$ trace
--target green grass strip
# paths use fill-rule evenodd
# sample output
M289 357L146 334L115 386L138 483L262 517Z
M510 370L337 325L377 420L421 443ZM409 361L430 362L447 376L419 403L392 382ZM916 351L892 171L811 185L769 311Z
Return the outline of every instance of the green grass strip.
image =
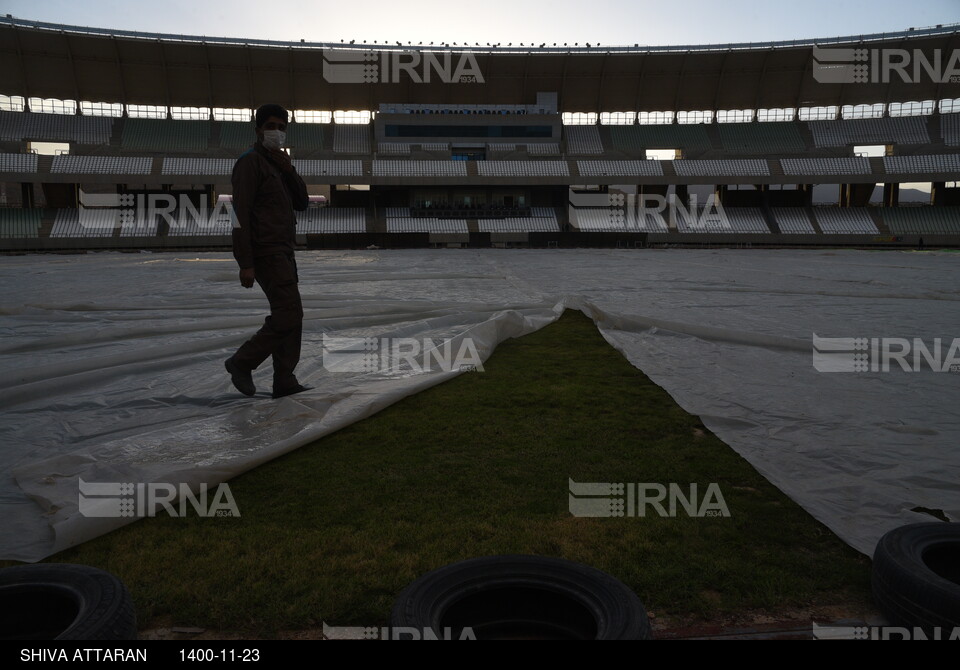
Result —
M469 373L400 402L375 415L229 482L242 518L157 517L141 521L49 559L97 566L118 575L132 591L142 629L162 624L200 626L254 637L321 625L386 625L395 596L411 581L430 570L461 559L504 553L540 554L582 562L611 573L635 590L648 609L662 616L714 619L752 610L869 603L869 560L850 548L781 493L602 339L594 324L579 312L567 312L558 322L531 335L502 343L481 372ZM575 518L568 510L568 478L585 482L697 483L700 491L717 482L731 516L693 519L683 512L663 519L650 508L644 518Z

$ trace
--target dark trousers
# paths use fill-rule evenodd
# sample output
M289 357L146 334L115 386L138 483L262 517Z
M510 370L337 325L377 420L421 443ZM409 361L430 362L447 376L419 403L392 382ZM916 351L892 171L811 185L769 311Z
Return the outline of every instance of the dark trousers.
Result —
M264 292L269 302L271 311L263 326L252 338L242 345L234 356L234 361L241 367L254 370L269 357L272 357L274 376L274 389L288 387L297 383L294 370L300 358L303 312L298 286L297 267L292 253L256 258L254 268L256 280Z

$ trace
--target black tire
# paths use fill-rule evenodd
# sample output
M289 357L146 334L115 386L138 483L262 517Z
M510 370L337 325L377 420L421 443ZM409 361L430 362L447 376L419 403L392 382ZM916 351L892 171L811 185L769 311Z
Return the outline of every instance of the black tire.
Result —
M882 537L875 550L872 572L872 586L874 598L882 613L895 625L930 630L937 628L949 630L960 625L960 524L948 523L924 523L905 526L891 531Z
M408 586L398 597L391 616L392 636L408 639L432 634L441 639L460 639L470 631L478 639L653 639L647 612L638 597L619 580L595 568L564 560L537 556L507 555L472 559L443 567L426 574Z
M134 640L138 636L132 600L124 584L114 576L101 570L87 566L66 564L36 564L12 567L0 570L0 638L15 640Z

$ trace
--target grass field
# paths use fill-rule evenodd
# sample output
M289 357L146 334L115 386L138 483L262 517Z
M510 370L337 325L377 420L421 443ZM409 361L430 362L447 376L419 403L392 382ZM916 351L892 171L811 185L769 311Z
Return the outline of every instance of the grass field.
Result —
M98 566L119 576L131 589L141 628L183 624L254 637L328 625L386 625L394 597L414 578L446 563L482 555L521 553L561 557L599 567L631 586L658 620L711 621L760 610L772 612L821 607L869 607L869 560L844 544L770 484L603 340L592 322L578 312L567 312L557 323L524 338L502 343L481 372L469 373L393 405L382 412L229 482L241 518L159 517L143 520L48 560ZM568 510L568 481L635 482L719 485L730 517L692 518L681 511L676 517L575 518Z

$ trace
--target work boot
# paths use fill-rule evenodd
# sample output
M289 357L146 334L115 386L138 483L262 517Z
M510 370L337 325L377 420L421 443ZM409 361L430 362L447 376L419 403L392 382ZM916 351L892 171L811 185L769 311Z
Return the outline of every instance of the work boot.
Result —
M251 371L242 369L231 357L225 361L225 368L230 373L232 382L236 389L246 396L253 396L256 392L256 388L253 381Z

